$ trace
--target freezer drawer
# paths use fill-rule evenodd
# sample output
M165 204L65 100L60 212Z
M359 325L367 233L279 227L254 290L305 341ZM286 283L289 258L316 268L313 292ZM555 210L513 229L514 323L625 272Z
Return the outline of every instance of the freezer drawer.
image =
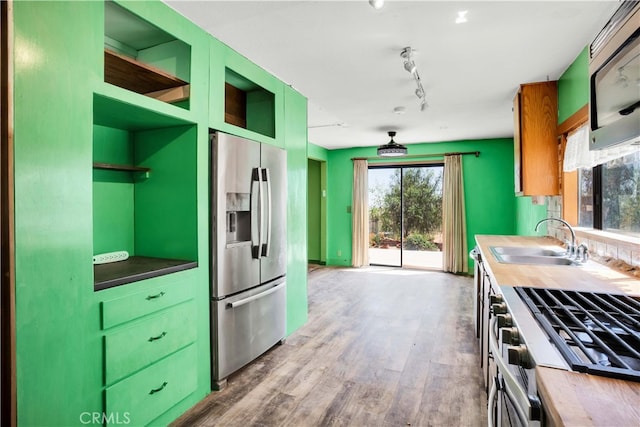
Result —
M212 361L213 389L219 389L224 386L227 376L250 362L274 345L284 339L286 331L286 282L284 277L268 284L219 301L212 300L212 331L215 331L212 338L215 348Z

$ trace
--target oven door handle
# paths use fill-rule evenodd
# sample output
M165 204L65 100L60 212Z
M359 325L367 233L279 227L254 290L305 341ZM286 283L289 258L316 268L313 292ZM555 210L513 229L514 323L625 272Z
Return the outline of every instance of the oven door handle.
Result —
M488 413L488 427L496 427L496 423L494 417L494 404L496 400L497 396L498 383L497 378L493 378L491 382L492 382L492 386L491 386L488 398L488 405L487 409Z
M504 361L498 343L498 338L496 334L496 327L497 319L495 316L491 321L489 327L489 346L496 364L503 377L504 385L504 389L514 406L519 417L523 424L527 425L530 419L531 407L530 398L526 390L522 387ZM520 402L527 402L527 407L523 408Z

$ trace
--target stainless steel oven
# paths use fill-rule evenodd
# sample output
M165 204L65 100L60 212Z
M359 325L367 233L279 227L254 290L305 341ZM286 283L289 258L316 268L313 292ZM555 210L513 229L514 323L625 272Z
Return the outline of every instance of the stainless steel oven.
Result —
M622 294L539 288L500 286L500 296L492 306L493 315L489 328L489 346L495 367L491 374L488 412L490 426L544 426L549 424L545 418L545 408L538 395L534 367L540 366L586 373L631 381L640 382L640 298Z
M491 385L488 401L489 426L544 426L542 405L538 396L535 375L535 366L538 365L568 370L569 368L556 348L552 345L544 332L537 324L529 309L520 298L513 287L500 287L501 295L492 306L493 315L489 327L489 345L491 356L496 368L491 379Z

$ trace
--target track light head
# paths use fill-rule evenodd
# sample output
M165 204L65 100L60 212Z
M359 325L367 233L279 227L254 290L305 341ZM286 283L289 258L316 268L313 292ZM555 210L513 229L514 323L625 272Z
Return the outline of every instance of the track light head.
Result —
M404 65L405 70L412 74L414 74L415 73L417 68L415 62L413 61L405 60Z

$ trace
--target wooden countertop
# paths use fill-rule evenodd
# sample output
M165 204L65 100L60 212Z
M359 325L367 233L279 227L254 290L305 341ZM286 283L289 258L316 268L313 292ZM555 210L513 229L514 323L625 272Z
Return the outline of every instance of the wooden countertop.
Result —
M640 280L616 271L608 267L591 260L580 266L507 264L498 262L490 250L490 246L524 246L562 249L559 241L550 237L504 236L496 235L477 235L476 241L488 271L494 283L499 285L526 286L548 288L611 292L621 292L631 295L640 296Z
M640 383L613 379L581 373L548 368L537 367L535 372L540 396L544 403L554 424L558 426L640 426ZM480 235L475 237L486 269L494 284L506 286L524 286L622 293L640 296L640 280L623 274L591 260L580 266L562 266L507 264L498 262L490 250L490 246L532 246L559 249L561 243L554 238L542 237Z
M561 426L602 426L631 427L640 425L640 383L602 377L581 373L564 371L551 368L536 368L536 377L540 396L554 425Z

